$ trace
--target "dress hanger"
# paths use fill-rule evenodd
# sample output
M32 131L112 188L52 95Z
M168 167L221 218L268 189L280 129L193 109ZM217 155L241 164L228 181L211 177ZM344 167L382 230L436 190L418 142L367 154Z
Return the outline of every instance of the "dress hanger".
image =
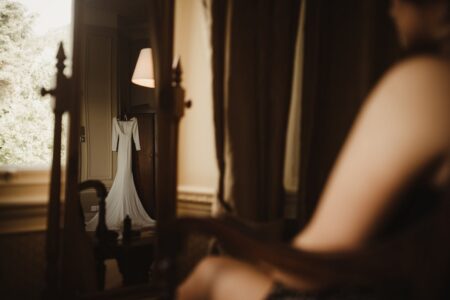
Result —
M128 121L128 118L126 113L122 113L119 117L119 119L117 120L124 121Z

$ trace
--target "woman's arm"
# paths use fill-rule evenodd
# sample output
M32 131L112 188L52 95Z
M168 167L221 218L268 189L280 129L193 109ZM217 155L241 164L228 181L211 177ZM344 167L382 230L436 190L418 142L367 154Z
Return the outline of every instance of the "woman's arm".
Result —
M439 158L449 159L450 135L450 88L448 84L450 77L449 63L430 58L423 57L406 61L396 66L386 74L367 99L357 119L329 177L315 213L309 224L293 241L294 247L313 252L330 252L355 250L368 240L396 203L395 199L417 176ZM270 276L275 280L300 290L313 290L319 288L324 284L312 281L305 277L294 276L281 270L274 269Z
M316 211L310 223L303 232L294 239L294 246L313 251L331 251L355 249L365 242L384 219L386 213L396 205L395 198L429 165L445 153L449 146L450 111L449 66L447 62L428 57L420 57L403 62L388 72L368 98L354 125L330 175Z

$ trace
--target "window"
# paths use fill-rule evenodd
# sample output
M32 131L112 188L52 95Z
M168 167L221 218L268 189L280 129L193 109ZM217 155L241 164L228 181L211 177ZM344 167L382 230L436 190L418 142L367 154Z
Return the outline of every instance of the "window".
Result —
M54 86L56 55L58 44L62 40L66 53L66 74L70 75L71 70L72 32L72 0L0 0L0 168L10 165L26 167L37 166L49 166L51 162L53 137L53 114L51 106L53 100L48 96L42 98L39 92L41 87L51 88ZM63 145L63 158L65 155L65 145ZM63 135L67 127L63 125Z

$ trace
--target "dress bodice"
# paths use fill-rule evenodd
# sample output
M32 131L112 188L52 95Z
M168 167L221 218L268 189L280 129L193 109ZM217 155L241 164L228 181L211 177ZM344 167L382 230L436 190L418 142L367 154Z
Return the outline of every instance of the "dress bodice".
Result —
M112 140L112 151L118 151L118 145L120 148L121 141L129 145L132 137L136 146L136 150L140 151L140 146L138 126L136 118L132 118L127 121L120 121L116 118L113 119Z

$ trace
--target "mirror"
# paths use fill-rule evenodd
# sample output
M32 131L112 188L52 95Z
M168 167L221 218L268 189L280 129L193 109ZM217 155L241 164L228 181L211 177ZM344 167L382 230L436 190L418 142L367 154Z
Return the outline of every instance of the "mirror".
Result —
M136 151L136 144L132 143L132 167L135 187L146 213L154 219L155 215L155 166L156 162L155 151L156 135L155 126L156 118L154 89L142 87L131 83L131 78L141 49L149 47L148 12L148 6L147 1L128 1L124 0L112 1L91 0L86 2L84 9L83 25L82 68L82 84L81 135L80 139L81 147L81 181L92 179L101 180L109 190L113 184L117 169L117 152L111 151L113 143L112 134L114 127L113 118L117 117L121 120L136 118L138 128L141 151ZM96 200L84 193L82 202L87 219L96 213Z
M149 5L147 0L128 1L124 0L85 0L83 8L81 59L81 87L82 93L80 119L80 182L88 180L99 180L104 183L108 191L107 206L107 222L108 228L118 233L118 242L100 257L107 265L106 271L106 288L114 287L122 280L124 285L148 283L154 243L154 227L156 216L155 192L156 176L156 113L154 89L133 84L131 80L141 49L150 47L149 36ZM98 199L94 190L86 190L81 193L81 202L88 232L93 233L98 222ZM123 230L127 227L125 220L128 215L132 230L130 239Z
M172 88L178 93L176 111L168 105L159 107L157 116L154 90L132 84L131 79L140 50L149 46L149 23L150 1L119 1L85 0L83 8L83 21L80 31L84 32L80 48L81 64L81 96L80 181L92 179L103 181L109 190L114 186L115 179L119 176L120 154L111 151L115 142L115 138L112 129L117 125L116 133L124 130L125 115L128 120L136 119L139 130L140 151L136 151L137 146L133 134L131 138L131 164L133 181L140 203L149 217L160 220L167 220L174 215L176 191L176 158L178 123L184 102L183 93L179 85L173 85L171 71L172 41L155 38L158 42L160 56L163 52L166 57L159 57L159 67L165 69L165 76L161 76L159 88ZM148 282L154 242L154 236L151 231L141 231L140 235L127 244L122 237L101 259L108 263L113 260L117 261L116 271L126 285L131 284ZM84 191L81 198L87 221L97 214L96 206L98 202L93 191ZM201 213L208 213L212 196L207 199L208 203L204 200L203 191L201 195L195 191L190 193L190 202L184 201L192 206L201 206ZM173 4L164 1L161 10L168 14L155 26L169 29L172 22ZM106 288L110 288L108 277L114 272L114 268L108 265L106 269ZM158 211L155 211L155 203L156 179L158 179ZM212 150L209 154L210 163L215 166L214 153ZM159 101L171 101L168 94L159 97ZM210 144L213 145L213 129L209 126ZM119 125L115 124L111 120L117 116L121 119ZM205 103L211 103L210 98L202 94ZM199 201L192 201L192 196L203 198ZM203 90L206 81L202 80L199 85ZM125 249L127 254L117 258L117 253L124 253ZM111 228L121 233L123 225L118 228ZM201 56L205 61L209 61L208 56ZM164 30L158 27L157 34ZM205 163L205 154L200 161ZM194 95L196 102L201 98ZM205 45L207 45L207 35L205 35ZM201 76L191 76L200 80ZM158 120L158 133L155 129ZM206 115L201 113L200 120ZM132 224L136 223L132 216ZM157 145L159 157L156 154Z

